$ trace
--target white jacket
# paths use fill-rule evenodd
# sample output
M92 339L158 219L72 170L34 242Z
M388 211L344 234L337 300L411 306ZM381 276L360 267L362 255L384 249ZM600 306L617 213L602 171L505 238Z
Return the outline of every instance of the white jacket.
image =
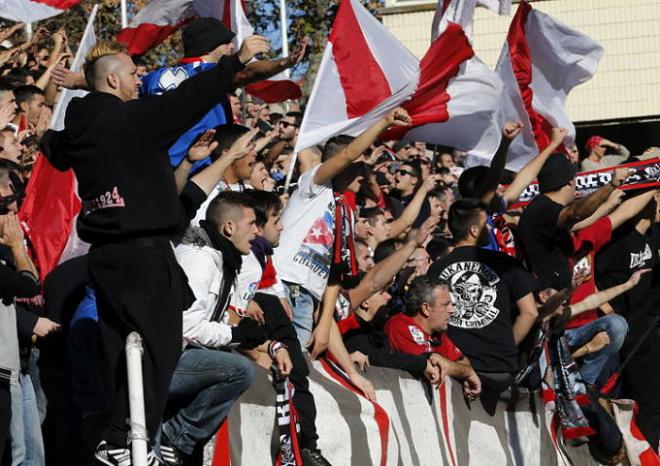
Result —
M174 249L177 260L187 275L190 286L196 298L192 306L183 312L183 340L194 341L204 346L214 348L226 346L231 343L232 335L231 327L227 324L228 314L226 307L221 310L219 321L211 321L212 316L218 304L219 294L223 280L223 258L220 252L207 245L202 245L198 242L191 244L181 244ZM227 302L230 302L236 291L236 283L233 283Z

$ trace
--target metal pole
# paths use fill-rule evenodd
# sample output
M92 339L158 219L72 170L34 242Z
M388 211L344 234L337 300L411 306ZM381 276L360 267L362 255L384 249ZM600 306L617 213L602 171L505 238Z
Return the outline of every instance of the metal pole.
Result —
M295 167L296 161L297 163L298 152L294 152L291 157L288 172L285 181L285 192L288 192L292 177Z
M131 332L127 337L125 350L126 352L129 398L130 422L130 435L132 454L132 464L135 466L147 466L147 448L148 436L146 428L144 401L144 394L142 372L142 361L143 349L141 336L136 332Z
M282 51L282 56L286 58L289 54L288 41L288 27L287 18L286 5L285 0L280 0L280 21L281 29ZM284 71L287 77L289 77L289 69Z
M121 12L121 21L122 29L126 28L128 24L127 17L127 0L121 0L120 4Z
M26 23L25 25L25 29L26 35L28 40L31 40L33 36L33 28L31 23Z

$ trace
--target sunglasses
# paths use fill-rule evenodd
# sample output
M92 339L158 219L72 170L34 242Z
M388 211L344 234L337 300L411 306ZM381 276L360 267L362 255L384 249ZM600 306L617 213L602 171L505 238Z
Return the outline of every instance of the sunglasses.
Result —
M280 121L277 123L281 125L285 128L294 127L294 128L298 128L298 126L293 123L288 122L284 121Z
M416 177L417 176L413 173L405 170L401 170L401 169L397 171L397 174L402 175L408 175L412 177Z

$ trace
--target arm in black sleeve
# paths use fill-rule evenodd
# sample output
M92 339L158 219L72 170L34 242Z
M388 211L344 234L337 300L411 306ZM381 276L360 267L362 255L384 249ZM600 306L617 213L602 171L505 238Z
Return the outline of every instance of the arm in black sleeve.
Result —
M31 337L34 332L34 328L39 318L39 315L26 309L22 306L16 305L16 311L17 327L19 336L26 337Z
M33 297L40 293L38 280L29 272L18 272L5 265L0 265L0 297L4 300L11 300L17 297Z
M183 190L179 196L179 201L182 207L187 224L194 218L198 210L207 197L206 193L196 184L194 182L188 181L184 187Z
M162 150L166 150L220 101L233 87L234 75L244 67L236 54L221 59L216 66L187 79L175 89L160 95L152 95L126 102L120 106L121 115L117 115L112 111L108 116L113 119L115 124L117 119L128 128L139 132L140 139L150 145L154 144Z
M412 355L395 351L387 344L380 348L374 348L369 355L369 363L375 366L378 366L404 370L408 372L414 377L423 378L427 363L427 357L416 355Z

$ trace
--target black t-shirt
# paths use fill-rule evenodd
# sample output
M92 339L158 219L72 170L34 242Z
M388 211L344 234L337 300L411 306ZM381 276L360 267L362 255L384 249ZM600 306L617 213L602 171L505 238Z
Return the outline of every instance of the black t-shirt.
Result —
M567 256L568 258L572 253L572 243L570 235L567 229L558 228L557 221L560 213L564 206L553 201L544 195L539 195L527 206L520 219L518 226L518 235L524 251L527 262L540 281L543 287L550 287L560 289L568 287L571 281Z
M430 268L428 274L432 277L440 277L449 283L455 310L450 320L448 334L455 344L470 360L475 370L483 372L501 372L514 373L517 369L517 351L512 332L514 317L517 313L516 301L530 293L536 288L537 284L533 277L521 267L519 263L505 254L476 247L459 247L451 253L435 262Z
M654 269L660 262L658 247L650 236L641 234L634 228L629 227L616 233L611 243L606 246L598 255L595 262L596 266L596 276L598 288L602 290L625 283L635 271L648 268ZM628 319L634 312L644 307L644 299L651 290L653 280L651 272L642 276L639 284L634 288L610 301L616 311Z

